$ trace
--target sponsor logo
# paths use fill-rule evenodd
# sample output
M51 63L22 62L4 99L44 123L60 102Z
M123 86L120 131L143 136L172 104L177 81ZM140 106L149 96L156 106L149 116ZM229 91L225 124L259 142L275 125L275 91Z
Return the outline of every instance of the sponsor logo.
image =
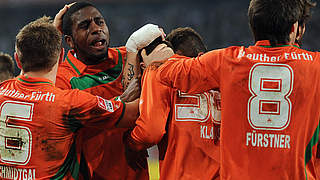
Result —
M112 102L110 100L106 100L100 97L98 97L98 103L99 107L109 112L114 112L114 110Z

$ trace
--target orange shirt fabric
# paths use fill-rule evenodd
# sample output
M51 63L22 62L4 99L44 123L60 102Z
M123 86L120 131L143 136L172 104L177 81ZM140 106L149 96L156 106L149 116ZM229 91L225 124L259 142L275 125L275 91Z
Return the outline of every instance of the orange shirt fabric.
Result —
M221 132L220 137L221 159L220 179L270 180L285 179L295 180L306 179L311 180L320 178L315 167L317 144L319 139L320 99L320 58L318 52L312 52L301 49L296 45L284 45L276 47L271 47L269 41L259 41L252 47L235 46L218 50L214 50L194 59L176 60L170 60L160 67L157 77L162 83L189 93L197 93L215 88L220 88L221 94Z
M51 81L41 78L34 78L23 76L18 76L17 78L0 83L0 111L1 127L0 131L1 135L0 162L0 179L79 179L79 168L80 164L77 158L75 143L76 131L80 129L87 130L91 127L96 127L101 129L105 129L114 127L121 117L124 110L124 105L121 101L116 99L108 100L77 90L62 90L54 86Z
M121 82L124 66L126 59L126 47L120 47L118 48L108 48L108 59L100 64L94 65L86 65L76 58L73 50L69 51L65 60L62 64L59 65L56 86L63 89L79 89L107 99L123 94L123 87ZM77 140L77 147L80 148L83 156L85 156L81 158L86 160L88 164L92 179L117 179L121 180L128 179L149 179L148 170L135 171L130 168L126 161L124 154L124 146L122 140L122 135L128 129L120 128L102 131L93 127L90 131L80 131Z
M142 90L140 100L140 117L136 120L136 125L131 134L131 140L130 147L137 150L145 149L155 144L158 144L159 154L160 179L167 180L195 180L216 179L219 175L219 139L220 113L219 92L211 90L201 94L186 94L171 88L162 84L156 80L157 71L153 66L149 66L145 71L142 80ZM176 55L176 58L180 58L185 57Z

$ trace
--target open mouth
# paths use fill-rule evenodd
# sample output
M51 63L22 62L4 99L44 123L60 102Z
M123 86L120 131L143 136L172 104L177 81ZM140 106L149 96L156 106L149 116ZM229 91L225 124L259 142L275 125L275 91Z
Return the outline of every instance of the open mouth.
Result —
M95 48L97 49L101 49L105 48L106 40L104 39L96 39L98 40L94 40L90 45Z

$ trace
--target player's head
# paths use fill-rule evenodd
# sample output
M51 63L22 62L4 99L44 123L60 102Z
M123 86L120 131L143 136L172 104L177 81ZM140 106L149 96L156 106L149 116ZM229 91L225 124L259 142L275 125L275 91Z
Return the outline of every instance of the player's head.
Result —
M0 53L0 82L2 82L8 79L10 79L14 77L14 63L12 57L8 54L1 52Z
M80 60L84 60L93 64L97 64L103 60L107 57L107 52L109 44L109 31L104 18L96 7L92 4L88 2L77 2L70 7L63 17L62 28L67 43L75 52Z
M303 6L303 0L251 0L248 11L249 23L252 31L254 35L255 41L264 40L269 40L272 46L279 44L285 44L289 43L293 40L295 40L295 38L298 26L298 22L301 18L303 14L304 7Z
M23 71L24 73L29 72L47 72L51 71L53 67L57 64L59 57L62 58L63 54L61 50L62 48L62 44L61 35L59 31L53 26L49 17L44 16L24 26L19 32L16 37L16 50L15 57L17 61L18 65Z
M310 20L311 16L311 8L315 7L316 5L316 3L309 0L303 0L303 13L299 21L298 22L299 26L296 39L296 43L300 44L301 46L302 42L302 37L305 31L305 27L306 23Z
M191 57L196 57L201 53L205 53L207 50L202 38L195 30L189 27L183 27L185 28L180 27L175 29L170 32L166 38L172 45L173 51L177 54L186 56Z

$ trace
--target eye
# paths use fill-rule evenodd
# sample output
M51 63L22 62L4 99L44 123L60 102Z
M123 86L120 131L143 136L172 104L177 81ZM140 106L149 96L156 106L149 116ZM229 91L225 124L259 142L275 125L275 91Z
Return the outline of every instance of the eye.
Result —
M95 19L95 22L96 24L101 26L101 25L105 24L105 23L104 19L100 18L96 18L98 19Z
M87 22L83 22L78 25L79 29L88 29L89 25L89 23Z

